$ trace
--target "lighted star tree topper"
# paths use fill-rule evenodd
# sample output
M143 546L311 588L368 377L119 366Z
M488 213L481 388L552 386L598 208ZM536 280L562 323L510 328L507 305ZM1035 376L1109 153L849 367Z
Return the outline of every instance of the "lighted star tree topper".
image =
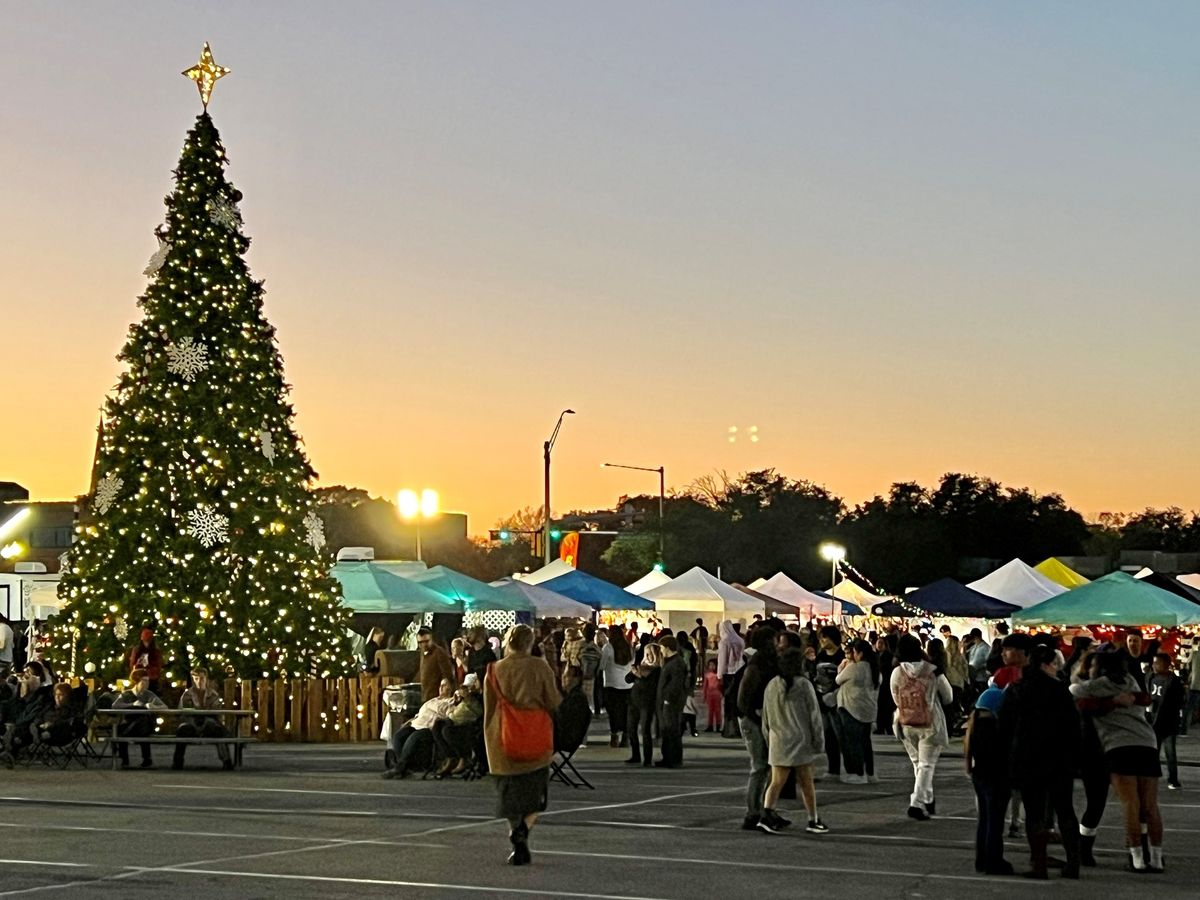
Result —
M206 108L188 133L166 204L166 221L155 232L159 246L145 272L150 281L139 302L143 317L131 327L119 360L125 365L116 390L106 404L93 484L59 587L64 609L52 620L53 660L61 670L79 674L93 666L107 680L126 676L126 653L143 625L153 625L165 659L164 678L182 684L189 666L201 663L219 672L245 677L341 674L353 665L345 636L349 613L341 603L309 485L315 477L295 430L274 330L263 314L263 285L252 278L243 258L250 241L241 231L240 194L224 176L229 159ZM183 73L197 83L205 108L215 82L229 70L215 65L207 43L199 64Z

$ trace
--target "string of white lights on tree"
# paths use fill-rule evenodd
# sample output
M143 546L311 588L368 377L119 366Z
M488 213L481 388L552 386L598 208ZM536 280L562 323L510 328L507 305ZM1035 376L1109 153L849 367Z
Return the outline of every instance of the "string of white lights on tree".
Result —
M139 302L143 317L131 327L119 358L125 366L116 390L106 403L96 471L102 473L84 510L60 585L64 608L52 623L52 660L73 672L94 671L109 680L126 675L126 653L143 626L152 626L164 658L164 678L179 684L194 663L241 678L341 674L353 665L345 635L348 615L329 571L331 563L310 487L315 476L296 434L274 330L263 314L263 285L252 278L243 258L249 245L236 204L242 196L224 176L228 158L207 108L215 82L229 72L216 64L206 43L200 63L183 73L196 82L205 108L186 138L166 207L166 221L155 232L159 245L144 273L150 281Z

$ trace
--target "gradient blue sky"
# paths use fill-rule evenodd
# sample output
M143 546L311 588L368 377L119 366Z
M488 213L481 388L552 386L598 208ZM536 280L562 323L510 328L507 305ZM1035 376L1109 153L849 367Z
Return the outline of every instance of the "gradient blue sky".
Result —
M180 76L207 39L233 74L218 85L210 111L225 138L271 320L278 328L301 431L323 483L350 483L386 495L403 486L440 488L445 506L470 512L474 532L515 508L540 503L540 449L561 407L574 407L555 458L555 509L605 505L619 493L655 489L654 476L600 470L602 460L666 467L673 486L715 470L774 466L859 501L899 480L933 481L945 470L974 471L1064 496L1087 513L1171 504L1200 508L1196 363L1200 130L1200 6L1192 3L280 3L30 4L3 0L0 34L0 169L5 173L0 231L0 290L10 429L0 449L0 478L24 482L41 498L85 490L98 407L111 384L182 139L200 106L193 86ZM759 426L759 443L727 442L728 426Z

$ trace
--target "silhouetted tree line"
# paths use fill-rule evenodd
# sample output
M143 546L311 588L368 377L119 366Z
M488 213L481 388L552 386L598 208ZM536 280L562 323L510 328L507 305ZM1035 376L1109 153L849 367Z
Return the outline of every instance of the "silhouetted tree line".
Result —
M663 520L666 571L674 576L697 564L729 581L744 583L782 570L810 588L827 588L831 572L816 550L824 540L845 544L849 560L880 588L896 592L947 576L970 579L1015 556L1033 565L1049 556L1105 555L1114 558L1122 550L1200 552L1200 516L1176 508L1147 510L1136 514L1103 514L1091 525L1057 493L1039 495L1026 488L1012 488L982 476L948 472L933 488L913 482L894 483L888 492L852 507L822 486L765 469L731 477L722 473L704 477L666 498ZM411 557L409 539L398 534L396 507L361 490L339 487L321 489L321 512L330 546L375 546L377 559ZM513 529L514 537L504 544L466 539L426 545L424 555L429 565L444 564L486 581L539 566L530 537L514 533L540 526L541 510L529 508L512 514L495 527ZM641 513L639 526L615 539L600 558L585 560L585 569L623 585L641 577L658 561L658 496L623 498Z

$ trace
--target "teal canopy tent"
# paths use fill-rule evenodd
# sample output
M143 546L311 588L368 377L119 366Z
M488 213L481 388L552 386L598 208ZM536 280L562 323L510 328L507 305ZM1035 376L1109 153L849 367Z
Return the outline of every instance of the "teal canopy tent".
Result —
M352 625L356 631L366 634L370 628L378 626L393 634L399 633L416 617L427 613L442 614L462 614L463 604L432 589L389 571L378 564L366 561L338 562L330 572L342 587L344 605L352 611Z
M435 566L425 571L408 576L408 580L432 590L459 604L461 612L476 613L501 611L533 613L534 605L520 593L510 593L444 566Z
M1064 626L1107 625L1135 627L1144 625L1171 628L1200 623L1200 606L1175 594L1139 580L1121 572L1114 572L1068 592L1012 614L1012 622L1019 626L1055 625Z

